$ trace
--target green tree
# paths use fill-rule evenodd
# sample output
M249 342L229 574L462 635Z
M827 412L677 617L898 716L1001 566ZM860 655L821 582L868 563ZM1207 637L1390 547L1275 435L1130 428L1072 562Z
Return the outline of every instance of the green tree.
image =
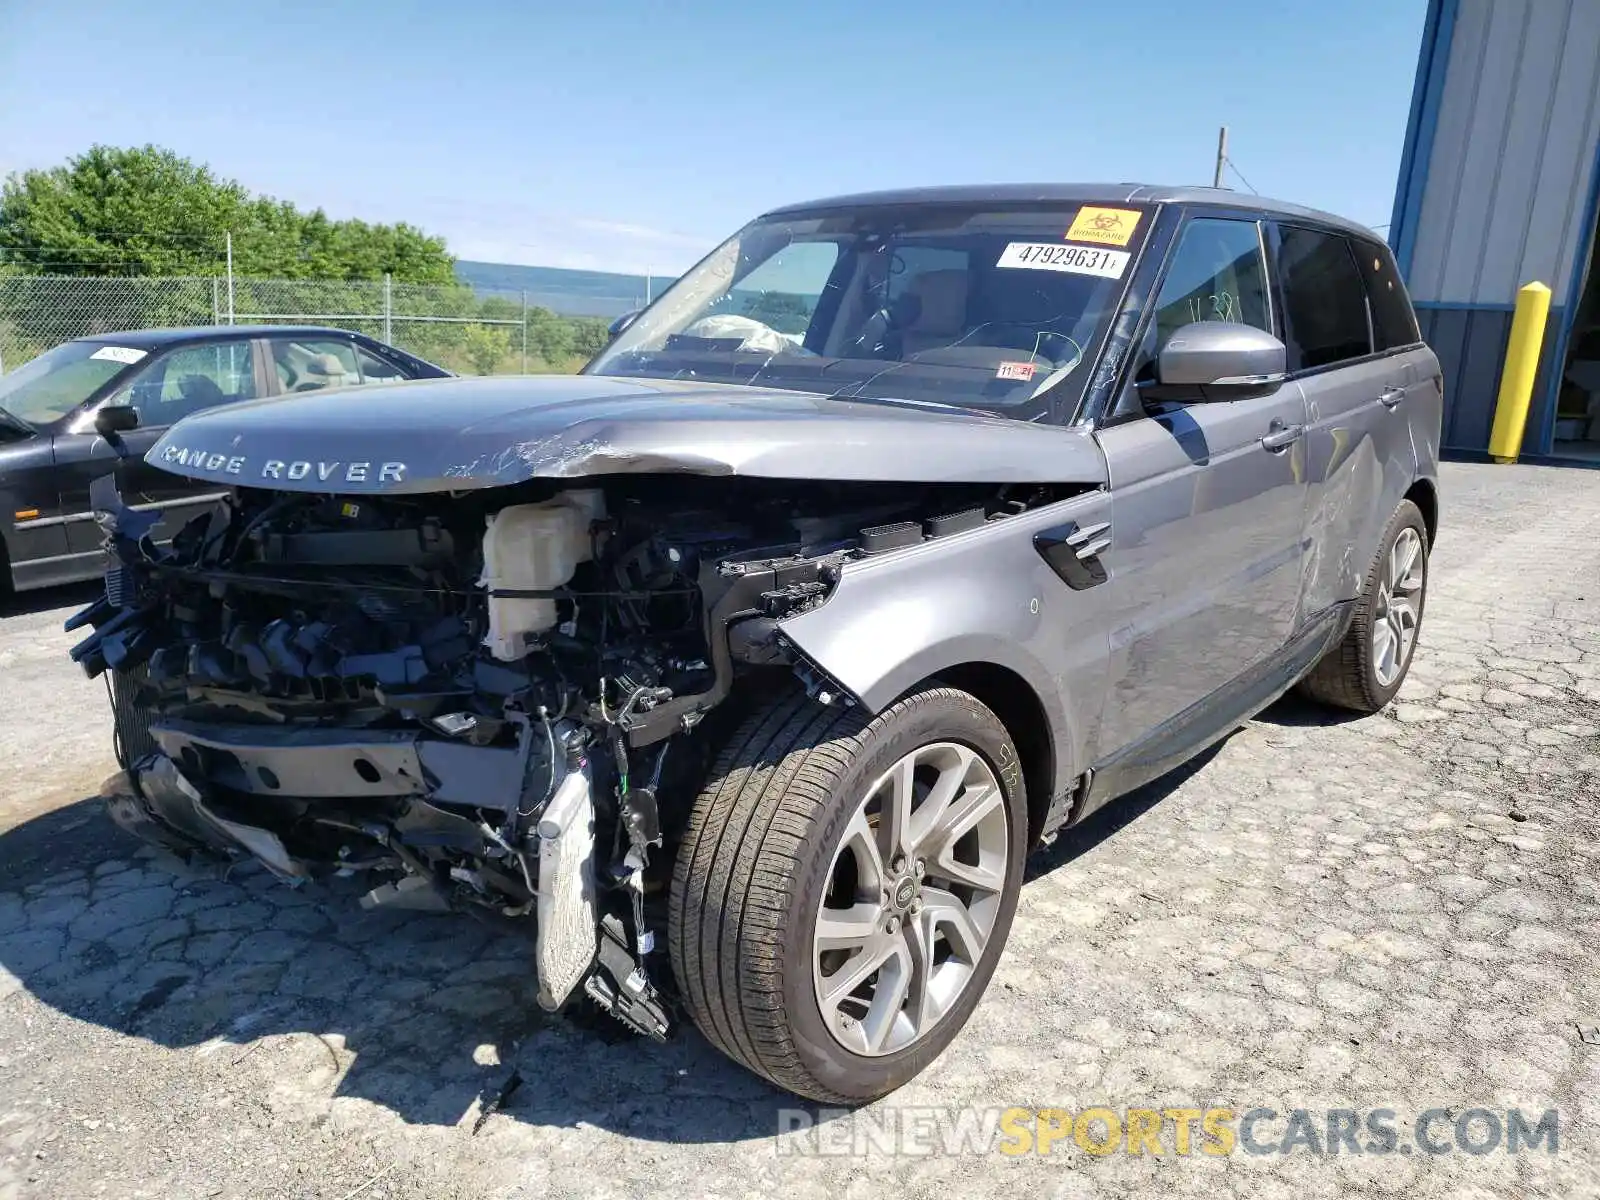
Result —
M521 321L523 313L523 308L520 302L501 295L490 295L483 298L478 304L478 315L487 320L498 320Z
M406 224L374 225L356 220L335 221L320 210L305 212L284 201L255 196L236 181L220 178L205 166L158 147L118 148L98 145L60 167L12 174L0 190L0 256L14 272L75 275L210 275L224 270L226 237L233 235L235 274L246 277L375 280L388 273L398 282L441 284L454 282L454 265L443 241Z
M463 350L474 371L480 375L493 374L501 359L510 351L510 340L505 327L481 325L466 326Z
M249 196L240 185L216 178L207 168L157 149L121 150L98 146L62 167L10 175L0 193L0 244L21 269L39 273L83 275L120 274L208 274L221 253L223 233L238 223Z
M572 352L586 360L592 358L610 342L609 322L598 318L581 317L568 319L572 332Z
M529 351L550 366L561 366L573 353L573 324L542 307L533 307L527 312Z

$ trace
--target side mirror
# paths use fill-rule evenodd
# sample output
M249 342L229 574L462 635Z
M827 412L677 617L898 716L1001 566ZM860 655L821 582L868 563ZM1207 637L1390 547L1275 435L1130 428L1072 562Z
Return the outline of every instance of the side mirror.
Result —
M608 333L611 338L615 338L628 328L644 310L636 309L625 313L615 319L608 327Z
M97 410L94 417L94 430L109 442L114 441L120 433L131 431L139 426L139 418L137 409L128 404L107 404Z
M1157 381L1160 391L1182 393L1186 399L1225 400L1275 387L1286 380L1286 348L1280 340L1268 332L1240 323L1211 321L1186 324L1173 332L1158 352Z

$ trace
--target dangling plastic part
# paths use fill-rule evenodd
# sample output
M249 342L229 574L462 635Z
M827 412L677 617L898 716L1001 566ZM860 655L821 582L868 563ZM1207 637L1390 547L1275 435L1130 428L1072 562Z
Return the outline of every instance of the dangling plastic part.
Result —
M597 948L597 910L594 862L595 820L589 767L568 773L539 820L539 873L537 893L539 1004L548 1011L556 1011L580 983L594 959Z

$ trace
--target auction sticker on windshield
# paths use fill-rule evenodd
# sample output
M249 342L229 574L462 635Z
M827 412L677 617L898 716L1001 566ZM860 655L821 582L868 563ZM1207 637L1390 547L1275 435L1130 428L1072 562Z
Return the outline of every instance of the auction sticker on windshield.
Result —
M996 267L1047 270L1115 278L1121 278L1131 254L1126 251L1099 249L1053 243L1034 243L1014 242L1007 245L997 262Z
M90 358L98 360L108 360L125 364L137 363L147 356L147 351L135 348L115 346L103 346L91 353Z

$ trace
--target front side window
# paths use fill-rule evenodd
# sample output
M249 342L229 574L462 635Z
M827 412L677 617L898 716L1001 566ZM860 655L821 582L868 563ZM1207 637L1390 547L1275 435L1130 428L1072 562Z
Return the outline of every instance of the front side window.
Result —
M1067 204L1011 208L966 204L882 205L756 220L682 277L585 369L587 373L767 386L844 397L977 407L1024 419L1056 416L1072 410L1151 220L1148 211ZM1079 239L1068 238L1083 210L1103 220Z
M112 403L129 403L138 411L141 425L157 427L169 425L187 415L223 404L254 398L259 394L254 379L251 344L247 341L212 343L178 349L155 358Z
M1156 302L1155 323L1157 348L1178 328L1189 323L1209 321L1238 322L1272 333L1271 309L1258 226L1255 222L1231 219L1201 218L1188 221L1180 234Z
M1325 367L1372 353L1365 289L1348 242L1342 236L1293 226L1282 226L1278 258L1287 327L1288 368L1292 371Z
M1138 386L1156 382L1159 350L1178 328L1200 321L1232 321L1273 333L1272 309L1258 223L1240 219L1207 217L1189 220L1180 231L1156 297L1153 315L1141 337L1132 378Z

